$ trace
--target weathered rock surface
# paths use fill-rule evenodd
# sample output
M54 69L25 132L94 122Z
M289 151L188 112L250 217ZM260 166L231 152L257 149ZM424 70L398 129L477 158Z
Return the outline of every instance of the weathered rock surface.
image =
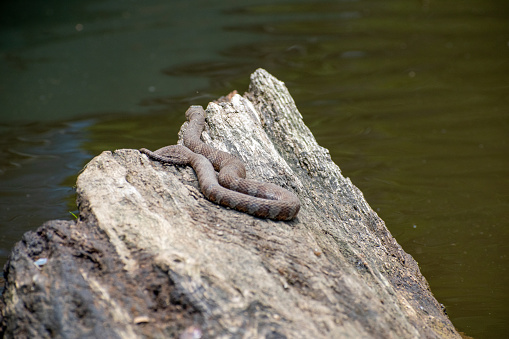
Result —
M431 292L412 257L404 252L358 190L331 159L327 150L319 146L304 123L285 85L261 69L252 74L249 91L243 96L235 95L230 102L209 103L207 125L202 137L205 142L245 160L249 178L275 183L296 193L301 201L301 212L290 222L265 220L215 205L202 197L192 168L159 164L134 150L126 149L103 153L92 160L78 178L77 188L80 217L77 222L50 221L34 232L27 233L14 249L5 268L6 286L2 301L2 330L5 337L74 338L216 338L458 338L458 334ZM35 260L47 257L47 262Z

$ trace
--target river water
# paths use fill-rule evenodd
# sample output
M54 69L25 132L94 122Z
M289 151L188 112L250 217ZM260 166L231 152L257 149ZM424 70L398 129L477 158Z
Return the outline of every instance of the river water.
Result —
M152 149L174 143L186 109L191 104L204 104L235 89L246 91L250 73L261 66L285 82L318 142L330 150L333 160L363 193L404 249L416 258L436 297L445 307L457 329L474 338L506 338L509 332L509 58L509 6L506 0L405 1L401 0L287 1L204 1L120 0L77 2L49 0L28 5L23 1L0 4L0 244L0 265L4 264L13 245L27 231L50 219L72 219L76 212L74 184L80 169L94 156L105 150L146 147Z

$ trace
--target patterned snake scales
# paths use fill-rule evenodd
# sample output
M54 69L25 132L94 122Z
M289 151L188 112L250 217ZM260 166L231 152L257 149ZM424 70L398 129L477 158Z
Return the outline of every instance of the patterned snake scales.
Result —
M246 179L246 171L243 162L231 154L216 149L202 142L200 137L205 125L205 110L200 106L192 106L185 112L189 123L183 137L185 146L179 145L166 146L153 152L144 148L140 149L141 152L158 161L178 165L191 165L198 177L200 189L206 198L215 203L225 206L259 217L280 220L291 220L296 216L300 208L300 202L295 194L272 183L263 183L252 180ZM217 177L215 170L220 171Z

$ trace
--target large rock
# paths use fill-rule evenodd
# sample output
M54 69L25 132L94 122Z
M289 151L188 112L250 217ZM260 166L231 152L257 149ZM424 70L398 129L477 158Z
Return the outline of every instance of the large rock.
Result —
M458 338L458 334L431 292L415 261L399 245L351 181L343 176L326 149L319 146L304 122L284 84L260 68L252 76L248 94L208 105L207 125L202 137L205 142L245 160L249 178L275 183L296 193L301 201L301 210L296 219L289 222L261 219L213 204L202 196L193 169L160 164L133 150L126 149L103 153L91 160L78 178L77 188L80 217L77 222L52 221L29 233L17 244L5 269L6 281L2 310L2 327L5 337L74 338L196 338L229 337L244 338Z

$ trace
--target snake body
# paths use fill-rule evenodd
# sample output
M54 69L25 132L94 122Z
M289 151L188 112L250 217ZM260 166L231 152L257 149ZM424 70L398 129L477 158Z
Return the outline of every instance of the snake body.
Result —
M183 137L184 145L173 145L164 147L153 152L144 148L139 151L158 161L178 165L191 165L197 175L201 191L207 199L215 203L228 207L259 217L280 220L291 220L296 216L300 208L300 202L295 194L272 183L264 183L246 179L246 172L245 167L241 160L230 154L216 149L202 142L200 137L205 125L205 112L201 106L191 106L186 112L186 117L189 123ZM216 176L216 170L220 173Z

